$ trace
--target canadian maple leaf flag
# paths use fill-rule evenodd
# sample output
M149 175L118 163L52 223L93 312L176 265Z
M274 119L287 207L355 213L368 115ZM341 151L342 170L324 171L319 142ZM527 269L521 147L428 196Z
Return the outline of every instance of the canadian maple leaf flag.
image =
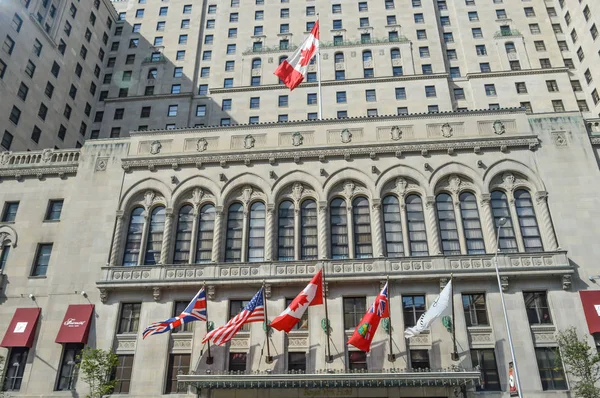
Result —
M290 304L282 313L271 322L270 326L280 331L290 332L293 327L298 323L309 306L318 305L323 304L322 281L322 269L314 276L310 282L304 289Z
M302 44L291 57L283 61L277 68L274 73L276 75L280 78L289 89L292 90L298 86L304 79L307 73L308 65L317 52L319 45L319 22L317 19L309 35Z

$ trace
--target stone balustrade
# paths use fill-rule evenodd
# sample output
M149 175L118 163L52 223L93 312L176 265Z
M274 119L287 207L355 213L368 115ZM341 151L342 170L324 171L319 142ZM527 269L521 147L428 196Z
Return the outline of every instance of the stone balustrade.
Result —
M99 289L113 289L139 287L164 287L171 286L175 283L179 286L188 284L197 285L206 282L212 285L240 285L254 282L259 285L264 279L268 283L288 283L296 281L307 281L320 267L325 267L328 282L343 280L345 281L370 279L377 280L388 276L392 279L432 279L449 278L451 274L462 277L495 277L494 260L493 255L461 255L453 256L412 257L387 259L363 259L246 263L215 263L125 267L117 266L103 267L103 278L96 283ZM508 288L508 278L514 276L561 275L564 289L570 288L571 275L574 271L564 251L537 253L514 253L498 256L498 262L503 281L503 288Z
M56 174L62 177L64 174L68 174L76 173L80 158L80 149L61 150L45 149L40 151L18 152L13 152L7 151L0 154L0 176L14 176L18 178L22 176L33 175L39 176L51 174Z

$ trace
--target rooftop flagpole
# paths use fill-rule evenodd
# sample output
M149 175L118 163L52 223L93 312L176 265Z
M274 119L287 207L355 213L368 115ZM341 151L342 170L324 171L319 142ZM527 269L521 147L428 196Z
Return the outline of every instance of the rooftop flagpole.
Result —
M322 108L323 110L322 102L322 98L321 75L321 60L320 49L321 45L320 40L320 30L319 17L319 13L317 13L317 22L319 26L317 33L319 37L318 42L316 58L317 56L317 69L318 91L318 119L322 121Z

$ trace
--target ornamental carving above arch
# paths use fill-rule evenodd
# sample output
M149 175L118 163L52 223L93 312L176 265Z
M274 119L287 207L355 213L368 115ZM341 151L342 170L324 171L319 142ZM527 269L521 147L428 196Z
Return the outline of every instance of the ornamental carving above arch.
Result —
M10 246L14 248L15 247L17 246L18 238L17 232L10 226L6 225L3 226L0 226L0 247L7 245L9 241L10 242Z

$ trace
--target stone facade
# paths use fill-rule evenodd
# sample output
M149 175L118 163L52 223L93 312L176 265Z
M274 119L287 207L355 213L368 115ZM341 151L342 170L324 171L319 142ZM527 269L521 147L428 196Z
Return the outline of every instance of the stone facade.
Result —
M191 360L189 370L178 376L181 383L215 382L197 391L203 396L389 396L455 397L467 380L466 396L474 396L472 350L492 348L503 393L488 392L493 396L506 396L509 350L493 262L496 249L493 192L503 191L515 238L515 251L501 250L498 259L523 388L527 396L545 397L534 349L556 346L555 332L573 326L588 334L578 290L595 288L597 227L594 216L598 203L598 166L584 121L578 113L528 115L521 111L501 110L336 121L332 120L135 133L127 139L89 141L79 150L3 154L0 160L1 202L20 202L14 221L0 224L4 244L11 247L2 275L0 324L8 325L16 309L39 306L42 312L34 344L29 354L18 396L64 396L56 387L64 347L54 341L68 304L96 303L88 345L134 356L129 395L139 397L161 396L171 385L168 380L169 357L182 354ZM324 306L309 308L307 329L272 334L270 348L274 361L266 364L265 334L259 322L240 332L228 346L210 348L214 363L207 364L207 350L201 343L206 325L198 321L190 331L141 338L141 330L150 323L173 317L175 302L189 300L202 284L206 285L209 318L217 327L227 322L232 300L248 300L265 282L269 319L273 319L320 268L326 269L333 363L326 362L326 337L323 330ZM357 296L369 306L389 276L393 359L384 325L379 327L366 362L371 385L349 371L355 350L345 344L353 328L344 329L344 299ZM440 321L408 342L402 337L407 321L402 297L423 294L428 308L453 274L455 319L459 361L451 361L452 339ZM279 241L280 205L289 200L297 210L310 200L316 204L316 252L303 251L302 211L293 213L292 259L282 260ZM278 388L250 388L251 380L222 374L233 367L229 354L246 354L246 371L271 373L276 380L291 367L288 353L304 353L307 376ZM462 211L465 192L474 195L482 239L482 250L473 250ZM531 292L546 292L552 322L530 325L524 298ZM391 256L387 214L389 195L396 199L405 256ZM445 231L441 231L439 194L450 195L457 235L456 252L449 251ZM477 327L467 320L460 295L484 293L488 321ZM347 255L339 255L339 230L333 234L332 207L337 198L346 204ZM229 222L235 204L242 205L240 260L231 261L232 239ZM141 303L137 333L118 333L124 303ZM411 196L420 198L427 252L414 243ZM264 205L264 245L249 246L254 207L258 202ZM519 228L524 204L531 204L541 247L532 250L531 234ZM54 243L45 276L31 276L39 243ZM425 350L433 373L411 372L407 351ZM199 225L207 206L214 207L211 245L201 246ZM60 221L43 221L49 200L64 199ZM131 215L140 207L140 247L131 246ZM180 234L181 210L191 205L192 226L189 238ZM357 213L357 198L367 202L366 213ZM164 207L164 223L152 219ZM361 219L369 234L353 227ZM82 380L75 385L79 394L86 391ZM222 389L233 383L244 390ZM569 392L553 391L553 395L567 397ZM523 191L531 197L524 203Z

